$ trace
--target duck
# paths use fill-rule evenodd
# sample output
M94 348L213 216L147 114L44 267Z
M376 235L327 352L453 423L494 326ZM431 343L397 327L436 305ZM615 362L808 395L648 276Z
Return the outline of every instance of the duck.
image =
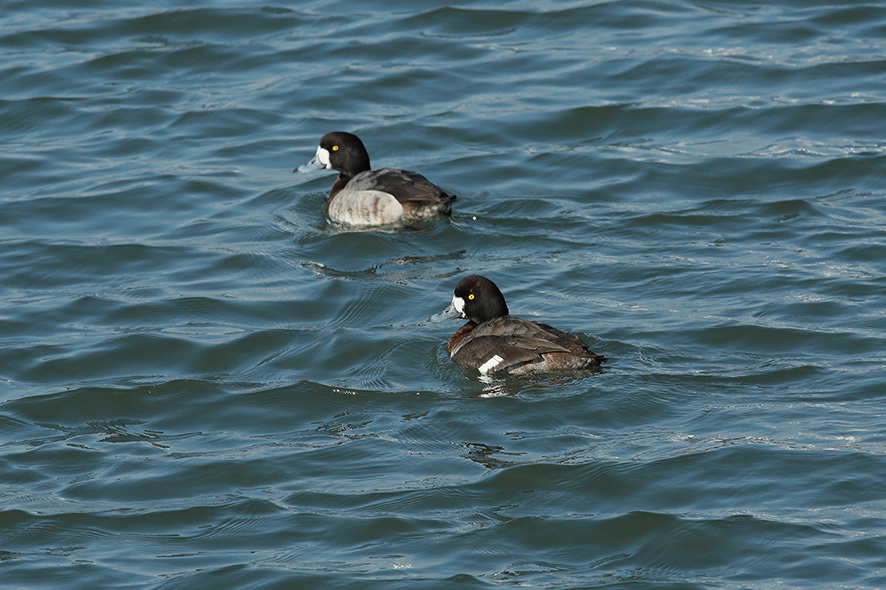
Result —
M449 338L447 348L451 360L459 365L476 369L483 375L502 372L515 375L556 372L564 370L585 370L597 367L606 361L606 357L592 352L576 335L559 330L547 324L528 320L510 315L504 296L495 283L484 276L474 274L461 279L455 288L451 304L443 311L431 317L427 321L437 322L455 318L468 319L467 323Z
M363 226L402 224L451 214L452 206L457 197L449 194L420 174L412 171L396 168L371 169L369 155L362 141L357 135L342 131L332 131L322 137L314 157L305 164L295 169L293 173L309 173L316 170L326 169L339 171L339 175L331 189L327 201L327 211L331 220L348 225Z

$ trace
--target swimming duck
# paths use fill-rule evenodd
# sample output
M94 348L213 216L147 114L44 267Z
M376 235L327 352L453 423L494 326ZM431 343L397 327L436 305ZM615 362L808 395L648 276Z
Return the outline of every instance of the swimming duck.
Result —
M451 304L447 309L431 317L428 321L440 321L458 317L470 320L452 335L448 342L448 351L451 359L457 364L478 369L483 375L501 371L513 374L589 369L601 364L606 358L593 352L576 336L545 324L511 316L501 291L491 280L479 275L471 275L462 279L456 286Z
M298 168L293 172L306 173L314 170L327 169L337 170L340 174L331 189L327 202L328 214L333 221L354 225L376 225L395 224L451 214L452 202L458 197L446 193L423 176L413 171L391 168L371 169L369 157L363 142L356 135L346 132L336 131L328 133L322 137L315 156L307 163Z

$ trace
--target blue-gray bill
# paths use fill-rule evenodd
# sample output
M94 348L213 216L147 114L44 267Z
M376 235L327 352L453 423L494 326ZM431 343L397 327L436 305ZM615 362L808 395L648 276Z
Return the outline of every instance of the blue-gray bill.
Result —
M459 317L463 317L461 312L456 307L455 301L447 307L447 308L440 312L430 317L427 321L432 322L439 322Z
M326 166L321 162L317 156L314 156L311 160L292 171L296 173L306 174L309 173L326 168Z

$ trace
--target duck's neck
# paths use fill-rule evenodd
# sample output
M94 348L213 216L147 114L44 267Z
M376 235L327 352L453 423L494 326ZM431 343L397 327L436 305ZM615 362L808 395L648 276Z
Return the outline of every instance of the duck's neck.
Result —
M343 173L340 174L333 185L330 191L328 199L330 200L339 192L345 187L352 177L351 176L347 176Z
M470 333L477 325L474 321L469 321L452 335L449 340L447 345L449 354L451 355L453 350L460 344L463 339L467 337Z

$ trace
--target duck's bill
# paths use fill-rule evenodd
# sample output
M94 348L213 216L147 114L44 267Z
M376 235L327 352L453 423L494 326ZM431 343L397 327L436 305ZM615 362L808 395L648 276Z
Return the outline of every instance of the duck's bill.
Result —
M447 307L447 308L440 312L430 317L427 321L432 322L439 322L455 318L462 317L461 311L458 310L454 302Z
M304 174L309 173L320 170L326 168L325 164L320 161L319 157L316 156L306 163L293 170L294 173L299 173Z

